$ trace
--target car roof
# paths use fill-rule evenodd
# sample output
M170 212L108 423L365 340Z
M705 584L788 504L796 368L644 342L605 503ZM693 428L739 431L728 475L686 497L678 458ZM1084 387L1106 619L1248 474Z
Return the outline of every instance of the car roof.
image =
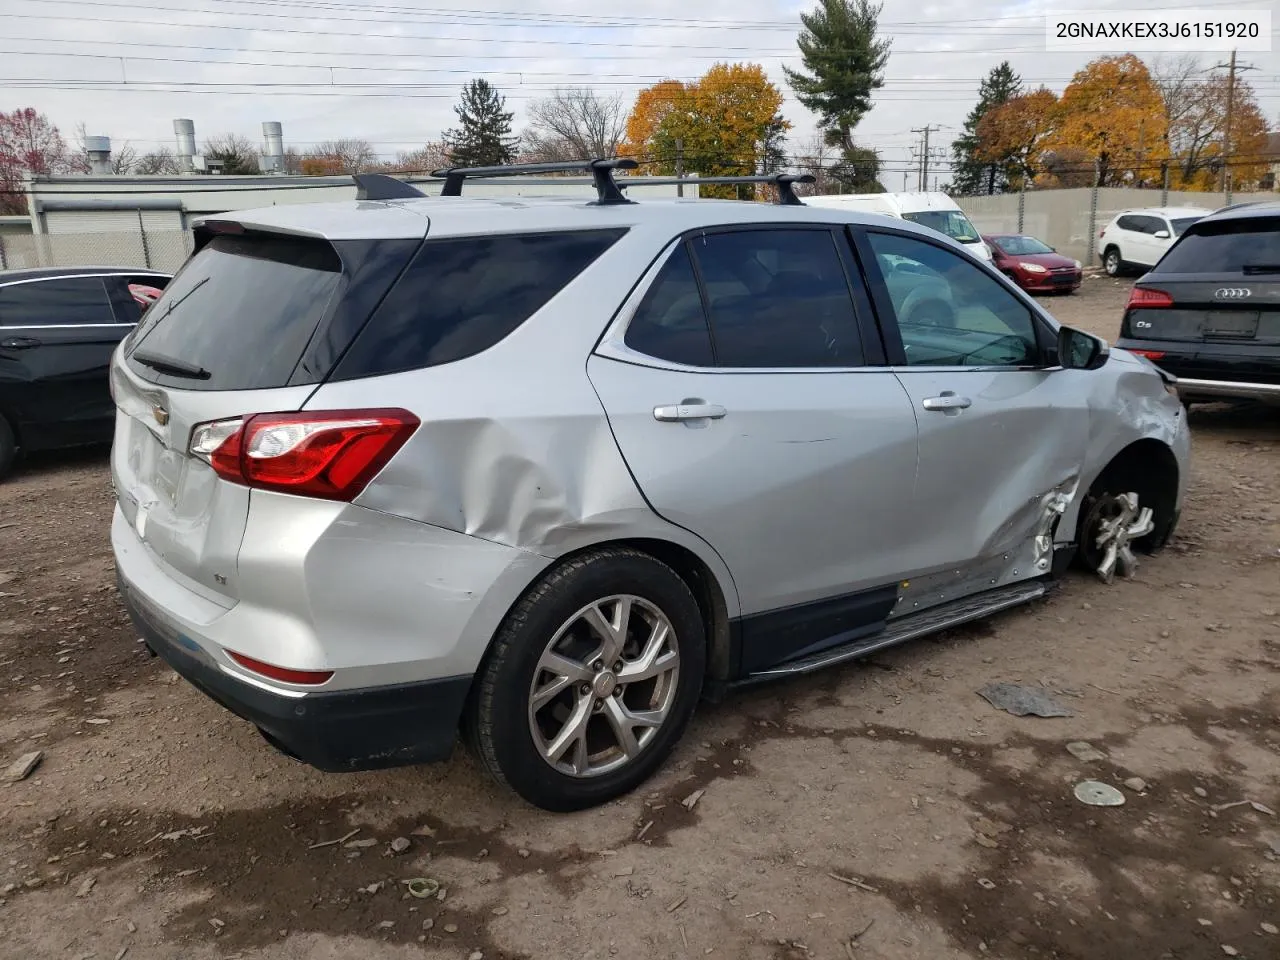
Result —
M429 197L384 201L350 201L281 205L253 210L240 210L208 218L204 221L229 221L253 228L341 240L413 238L430 234L431 238L577 229L659 226L669 230L672 236L695 228L740 224L781 224L795 222L878 225L913 232L936 240L938 233L903 220L861 210L814 206L692 198L637 199L634 203L602 204L576 197L483 198L481 197Z
M1214 212L1204 219L1211 222L1258 217L1274 217L1280 214L1280 201L1264 200L1265 201L1247 202L1230 206Z
M123 275L146 275L171 278L172 274L148 268L137 268L114 266L77 266L73 267L25 268L21 269L0 270L0 285L16 282L22 282L80 276Z
M1213 212L1207 209L1195 207L1149 207L1143 208L1126 209L1116 216L1131 215L1151 215L1171 217L1194 216L1206 216Z

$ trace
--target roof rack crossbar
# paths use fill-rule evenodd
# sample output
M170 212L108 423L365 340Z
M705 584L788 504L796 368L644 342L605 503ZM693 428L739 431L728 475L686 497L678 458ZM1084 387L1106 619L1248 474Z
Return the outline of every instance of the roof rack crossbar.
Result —
M405 181L383 174L356 174L351 177L357 185L357 199L379 201L420 198L426 196L420 190Z
M614 170L630 170L639 167L638 161L628 158L598 158L589 160L466 167L454 167L433 171L432 176L444 178L445 182L440 196L461 196L463 183L467 179L489 178L556 173L591 173L598 198L596 202L602 205L632 203L622 193L613 177Z
M803 205L801 199L795 194L793 185L799 183L815 183L817 178L812 174L775 173L775 174L728 176L644 178L644 185L665 185L680 184L692 186L703 185L729 185L759 183L772 184L777 188L777 203L781 205ZM624 181L623 186L630 186Z

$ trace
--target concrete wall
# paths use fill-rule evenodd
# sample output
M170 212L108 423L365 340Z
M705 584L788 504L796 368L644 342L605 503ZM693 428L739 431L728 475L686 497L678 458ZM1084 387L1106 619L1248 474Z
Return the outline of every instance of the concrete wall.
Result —
M1129 209L1164 206L1202 207L1208 213L1225 205L1227 199L1220 193L1170 191L1164 201L1160 190L1120 188L1097 188L1096 210L1091 220L1092 188L1031 191L990 196L958 197L957 202L981 233L1015 232L1035 236L1066 256L1078 259L1086 265L1097 265L1094 243L1098 233L1115 215ZM1275 199L1275 193L1233 193L1231 203ZM1019 203L1023 206L1019 225Z

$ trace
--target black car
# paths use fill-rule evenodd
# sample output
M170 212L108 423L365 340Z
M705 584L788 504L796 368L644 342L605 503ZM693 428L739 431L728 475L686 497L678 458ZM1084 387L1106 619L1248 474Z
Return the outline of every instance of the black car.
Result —
M144 310L172 278L165 273L112 267L82 267L0 271L0 477L7 473L19 449L27 452L111 441L115 412L108 381L109 360L117 344L135 326Z
M1125 311L1117 346L1144 356L1178 378L1178 390L1185 403L1238 398L1280 403L1280 202L1267 201L1226 207L1192 224L1148 273L1136 282Z

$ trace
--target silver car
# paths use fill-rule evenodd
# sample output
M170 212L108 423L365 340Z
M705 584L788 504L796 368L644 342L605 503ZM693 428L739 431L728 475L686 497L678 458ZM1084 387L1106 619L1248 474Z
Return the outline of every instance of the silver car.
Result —
M257 727L280 750L324 770L353 770L448 758L461 728L484 768L533 804L559 811L599 804L634 788L661 767L699 702L743 684L806 673L1042 597L1076 557L1106 578L1132 570L1133 549L1162 546L1177 522L1188 474L1189 431L1170 379L1144 360L1059 324L1009 282L947 237L904 221L833 209L709 200L627 201L597 164L601 200L426 197L367 178L364 200L239 212L199 228L196 251L113 359L115 509L111 534L122 594L147 645L201 690Z

